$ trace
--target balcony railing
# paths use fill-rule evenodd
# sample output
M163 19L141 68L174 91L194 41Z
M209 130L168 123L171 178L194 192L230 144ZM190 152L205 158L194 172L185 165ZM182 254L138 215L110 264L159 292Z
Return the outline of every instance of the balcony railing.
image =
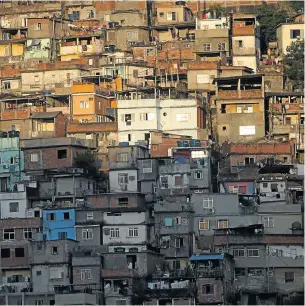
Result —
M197 278L214 278L223 277L224 275L224 273L222 269L216 268L215 269L209 268L203 269L205 268L199 268L196 272L195 274Z

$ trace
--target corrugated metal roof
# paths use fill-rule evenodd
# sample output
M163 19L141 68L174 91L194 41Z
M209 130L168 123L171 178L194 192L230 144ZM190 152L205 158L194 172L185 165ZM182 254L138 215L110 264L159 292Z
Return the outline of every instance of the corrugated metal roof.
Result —
M224 254L206 254L204 255L192 255L190 259L188 260L192 261L209 260L223 260L224 258Z
M29 117L32 119L47 119L54 118L61 112L59 111L57 112L42 112L34 113Z

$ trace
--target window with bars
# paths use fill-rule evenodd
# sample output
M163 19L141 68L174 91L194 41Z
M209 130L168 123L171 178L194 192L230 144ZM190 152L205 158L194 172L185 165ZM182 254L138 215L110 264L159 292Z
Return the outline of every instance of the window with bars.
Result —
M128 231L128 237L138 237L138 228L129 228Z
M203 198L203 208L208 208L206 209L213 208L213 198Z
M119 238L120 236L120 232L119 228L110 228L110 237L113 238Z
M92 240L93 238L93 231L90 227L90 229L82 229L82 240Z
M209 220L200 220L199 223L199 230L209 230Z

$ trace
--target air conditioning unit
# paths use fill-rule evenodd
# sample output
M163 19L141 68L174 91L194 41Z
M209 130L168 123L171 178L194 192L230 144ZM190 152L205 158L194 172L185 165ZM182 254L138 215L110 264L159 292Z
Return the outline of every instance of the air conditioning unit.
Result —
M143 173L152 173L152 168L143 168Z
M109 228L105 228L104 230L104 234L107 236L110 235L110 229Z
M26 181L31 181L31 176L27 175L28 176L24 176L23 180Z
M208 208L207 210L209 214L211 214L215 212L214 208Z
M9 165L4 164L3 167L3 169L9 169Z
M197 190L193 190L195 191L193 192L198 194L199 193L203 193L205 191L200 189L199 189Z
M120 186L122 191L126 191L127 189L127 185L122 185Z

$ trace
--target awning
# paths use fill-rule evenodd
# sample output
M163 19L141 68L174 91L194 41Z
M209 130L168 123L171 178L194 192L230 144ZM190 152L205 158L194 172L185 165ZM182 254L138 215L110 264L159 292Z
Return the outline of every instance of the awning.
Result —
M208 254L204 255L192 255L190 259L188 260L192 261L196 261L213 260L223 260L224 258L224 254Z

